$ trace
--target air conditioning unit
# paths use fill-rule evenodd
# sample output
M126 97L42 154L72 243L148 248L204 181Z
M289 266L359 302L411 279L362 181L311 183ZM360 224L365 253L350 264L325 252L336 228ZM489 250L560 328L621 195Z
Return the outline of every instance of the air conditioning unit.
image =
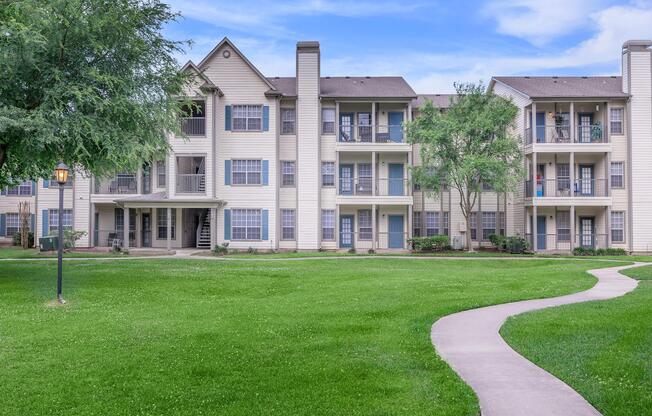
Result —
M460 250L464 249L465 241L465 240L464 236L461 236L457 235L459 236L454 236L452 242L452 248L456 250Z

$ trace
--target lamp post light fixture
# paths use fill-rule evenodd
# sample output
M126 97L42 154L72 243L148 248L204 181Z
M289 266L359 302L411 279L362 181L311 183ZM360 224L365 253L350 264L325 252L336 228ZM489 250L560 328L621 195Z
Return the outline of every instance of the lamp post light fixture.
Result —
M57 280L57 301L61 304L65 303L62 297L62 267L63 245L63 227L64 187L68 179L69 169L67 165L61 162L56 167L54 173L55 179L59 185L59 199L58 222L58 257Z

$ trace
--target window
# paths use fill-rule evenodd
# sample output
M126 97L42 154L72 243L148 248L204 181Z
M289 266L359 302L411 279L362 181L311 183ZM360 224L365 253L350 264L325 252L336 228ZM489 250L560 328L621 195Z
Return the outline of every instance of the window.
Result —
M335 240L335 210L322 210L321 218L322 234L322 240Z
M114 228L117 232L118 231L124 230L124 213L123 209L119 208L115 208L114 215Z
M49 220L49 232L57 231L59 222L58 219L58 209L48 210ZM63 209L63 225L64 229L72 229L73 211L72 209Z
M611 162L611 188L624 188L624 162Z
M322 162L322 187L331 187L335 185L335 162Z
M166 162L163 160L161 160L156 162L157 182L157 187L162 188L166 187Z
M471 234L471 240L477 240L477 213L473 212L469 214L469 222Z
M359 210L358 212L359 240L372 240L373 236L372 221L372 210Z
M5 235L8 237L14 236L16 234L20 231L20 218L19 213L6 213L6 224Z
M442 221L443 223L443 231L441 234L449 236L449 214L448 212L444 212L442 213L443 217Z
M335 134L335 108L322 108L322 134Z
M24 181L17 186L12 188L8 188L6 194L10 196L31 196L32 192L32 182L30 181Z
M483 231L482 240L485 241L489 240L489 236L496 233L496 212L482 212L482 223Z
M433 236L439 234L439 212L426 212L426 236Z
M372 165L369 163L360 163L357 165L358 169L358 182L356 192L358 194L372 194Z
M624 242L625 217L625 213L622 211L611 211L611 236L612 242Z
M232 125L234 131L262 131L262 105L232 105Z
M491 184L484 182L482 184L482 190L485 191L491 191L493 190L493 186Z
M500 213L499 211L499 235L504 236L505 236L506 224L506 219L505 212L501 211Z
M259 209L232 209L232 240L260 240L262 233L262 211Z
M261 160L232 160L232 185L259 185L262 183L261 168L262 163Z
M295 108L281 108L281 134L295 134Z
M167 239L167 208L157 208L157 239ZM171 239L176 239L176 209L172 207L171 212Z
M281 209L282 225L282 240L295 240L295 211L291 209Z
M624 116L624 108L610 108L610 130L611 134L624 134L623 124Z
M290 187L295 186L295 161L281 161L282 167L282 172L281 185Z
M557 211L556 216L557 238L558 242L569 242L571 239L570 216L570 211Z
M414 212L413 215L413 236L416 237L420 237L421 235L421 212Z

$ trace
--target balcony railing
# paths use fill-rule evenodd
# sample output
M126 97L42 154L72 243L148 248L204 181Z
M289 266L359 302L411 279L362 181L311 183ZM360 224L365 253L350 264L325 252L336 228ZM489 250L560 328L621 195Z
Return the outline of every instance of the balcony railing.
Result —
M570 251L571 247L571 235L569 231L568 233L548 234L538 234L536 239L537 245L537 250L566 251ZM534 249L533 234L526 234L525 237L529 245L529 249Z
M372 187L373 181L371 177L362 177L360 178L340 178L339 185L338 194L346 196L368 196L373 194L373 189ZM398 178L377 178L375 186L375 192L376 196L404 196L409 195L410 185L408 179Z
M95 194L137 194L137 180L135 174L118 174L115 178L104 179L96 178L95 183Z
M205 174L177 174L176 191L178 193L205 193Z
M575 246L578 247L598 249L601 248L608 248L607 239L607 234L602 234L590 233L586 232L584 233L580 233L576 235Z
M404 127L401 125L377 125L375 128L375 139L374 141L373 126L371 125L341 125L339 128L339 142L348 143L404 143Z
M372 229L361 231L340 231L339 236L340 239L339 248L352 248L358 250L368 250L373 248L373 233ZM376 249L408 249L409 247L407 240L409 236L407 232L386 232L376 232Z
M120 229L121 230L95 230L93 235L94 243L95 247L112 247L115 245L119 247L123 247L124 237L124 230ZM136 240L135 239L136 232L133 230L129 230L129 243L130 247L135 247Z
M531 127L525 129L526 144L539 143L553 143L557 144L572 143L606 143L606 136L604 134L602 125L597 124L593 125L583 125L577 126L575 138L571 137L572 126L568 125L539 125L534 127L534 135Z
M555 179L538 179L536 185L536 187L533 191L532 180L525 181L525 194L528 199L534 196L538 198L545 197L608 197L608 184L607 179L578 179L574 181L574 186L571 187L571 182L569 178L559 178Z
M185 134L189 136L205 136L205 125L206 117L182 117L181 120L181 131Z

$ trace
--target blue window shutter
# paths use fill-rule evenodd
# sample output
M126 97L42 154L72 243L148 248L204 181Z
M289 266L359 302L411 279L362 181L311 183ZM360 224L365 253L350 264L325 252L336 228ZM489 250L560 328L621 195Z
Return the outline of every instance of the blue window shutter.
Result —
M45 188L49 188L49 180L45 179L43 181L43 187Z
M37 186L37 182L36 181L32 181L32 189L31 193L33 197L36 193Z
M262 210L262 240L267 240L269 239L268 232L268 211L269 210L266 209Z
M31 225L30 229L32 233L35 233L36 229L36 214L31 214Z
M0 236L5 236L6 234L6 214L0 214Z
M224 212L224 239L226 240L230 240L231 238L231 216L230 209L225 209Z
M230 131L232 129L231 126L231 120L232 116L231 115L231 111L232 107L230 105L226 105L228 106L225 106L225 129L226 131Z
M231 185L231 160L225 160L225 185Z
M44 237L48 235L49 224L48 223L49 219L48 214L48 210L42 210L42 237Z
M267 160L263 160L262 163L262 184L265 185L269 185L269 161Z
M268 131L269 129L269 106L263 106L263 131Z

